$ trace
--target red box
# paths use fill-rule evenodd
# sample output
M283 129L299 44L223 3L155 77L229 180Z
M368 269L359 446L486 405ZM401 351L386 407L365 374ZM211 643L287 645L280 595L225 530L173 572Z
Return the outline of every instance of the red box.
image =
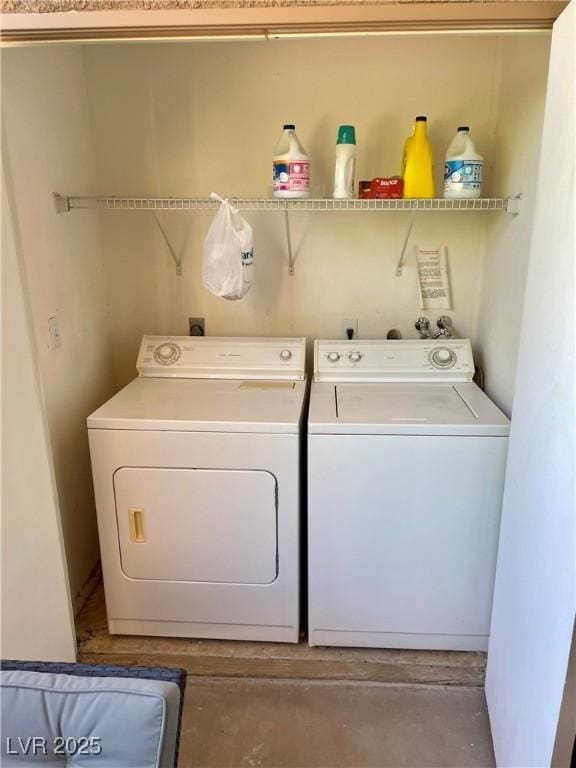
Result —
M380 199L401 199L403 196L403 178L397 177L383 178L381 177L373 179L371 183L370 197Z
M364 180L359 182L359 193L358 195L359 199L365 199L371 197L371 188L372 182Z

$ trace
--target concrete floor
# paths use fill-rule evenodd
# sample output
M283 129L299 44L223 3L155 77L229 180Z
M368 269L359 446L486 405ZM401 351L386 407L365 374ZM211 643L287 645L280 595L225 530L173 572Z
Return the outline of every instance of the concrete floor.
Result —
M486 768L495 766L484 693L481 688L372 683L216 678L193 678L188 678L180 751L180 768L448 768Z
M304 640L298 645L108 635L103 590L100 584L87 602L77 621L79 660L91 663L128 664L182 667L188 671L187 693L183 718L179 768L490 768L494 762L483 688L486 654L474 653L380 649L309 648Z
M161 665L182 667L192 676L247 678L283 678L315 680L356 681L415 684L432 684L464 686L483 686L486 657L484 653L471 652L309 647L304 639L300 644L271 643L112 635L108 634L103 587L99 584L77 619L78 651L79 660L87 663Z

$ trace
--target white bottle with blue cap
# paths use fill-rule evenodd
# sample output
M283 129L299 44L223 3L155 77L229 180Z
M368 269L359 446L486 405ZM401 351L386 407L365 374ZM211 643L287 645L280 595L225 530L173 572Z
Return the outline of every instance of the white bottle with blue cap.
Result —
M453 199L472 199L481 197L483 169L483 157L476 150L470 135L468 126L461 126L449 147L446 158L444 178L444 198Z

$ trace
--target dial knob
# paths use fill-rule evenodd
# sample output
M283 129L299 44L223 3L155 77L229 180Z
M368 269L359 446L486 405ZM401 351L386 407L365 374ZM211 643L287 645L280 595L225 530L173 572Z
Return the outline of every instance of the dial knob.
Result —
M327 354L327 359L331 362L337 362L340 358L340 354L337 352L331 352Z
M162 365L170 365L176 362L180 358L181 350L179 346L173 343L168 342L157 347L154 352L154 357L156 361Z
M430 355L430 359L433 365L440 368L448 368L453 366L456 361L456 356L451 349L444 347L439 347L433 350Z
M355 363L360 361L362 358L362 354L356 351L350 353L348 357L350 361Z
M287 361L291 359L292 358L292 354L291 350L287 349L283 349L280 353L280 356L281 360Z

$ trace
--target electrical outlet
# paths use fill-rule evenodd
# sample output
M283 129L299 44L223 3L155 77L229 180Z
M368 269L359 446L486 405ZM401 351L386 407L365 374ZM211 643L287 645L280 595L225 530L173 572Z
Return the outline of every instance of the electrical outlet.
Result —
M62 338L60 332L58 320L58 316L54 316L48 319L49 339L49 343L50 349L55 350L62 346Z
M358 319L344 319L342 325L342 335L344 339L350 339L350 329L352 329L352 334L351 339L358 339Z
M195 318L189 317L189 336L205 336L205 318Z

